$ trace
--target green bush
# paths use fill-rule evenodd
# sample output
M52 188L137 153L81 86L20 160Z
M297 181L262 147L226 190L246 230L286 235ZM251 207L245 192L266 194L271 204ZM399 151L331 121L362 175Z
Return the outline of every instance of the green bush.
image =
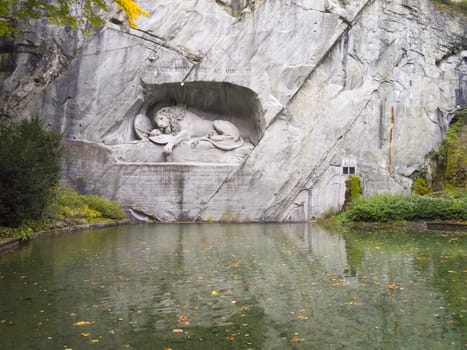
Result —
M20 238L24 240L27 240L31 238L33 233L33 229L27 225L23 225L19 227L0 227L0 238L6 238L13 237Z
M445 139L442 143L446 153L446 165L445 170L446 184L461 188L465 188L467 184L467 131L466 129L467 111L463 110L457 115L452 122Z
M421 195L425 195L431 192L430 188L428 186L427 182L424 178L420 177L418 177L414 182L412 187L412 191L414 194Z
M467 109L463 109L456 114L452 121L444 140L438 149L433 151L428 154L428 158L436 164L435 174L432 183L432 189L436 191L445 190L451 188L467 190Z
M33 233L45 230L50 230L56 228L61 228L83 224L99 223L125 219L124 214L119 204L94 195L81 195L69 188L60 186L55 186L53 190L54 200L50 200L44 214L43 218L36 220L27 220L17 227L0 227L0 238L11 237L18 237L23 239L27 239L31 238Z
M51 188L59 181L61 151L59 134L43 130L43 124L39 118L16 123L6 121L0 122L0 226L17 227L29 220L36 220L40 218L46 206Z
M88 206L92 209L102 214L102 216L107 218L119 220L123 219L124 217L120 204L116 202L107 200L107 199L94 195L85 196L85 200Z
M368 197L363 197L349 206L348 210L343 213L341 218L345 221L370 222L386 222L412 220L467 220L467 200L464 198L436 198L425 196L419 196L415 195L409 196L389 194L379 194Z
M361 182L360 177L353 175L351 176L350 176L348 182L349 180L350 193L352 203L353 202L357 200L361 197Z
M346 187L344 204L343 205L343 209L346 209L349 205L351 203L359 199L361 195L361 181L360 177L353 175L351 175L346 181L345 183Z
M57 209L59 217L65 219L79 218L83 219L87 222L92 221L96 218L118 220L124 219L124 215L121 207L119 203L105 199L96 195L81 195L69 188L63 187L58 187L57 192Z

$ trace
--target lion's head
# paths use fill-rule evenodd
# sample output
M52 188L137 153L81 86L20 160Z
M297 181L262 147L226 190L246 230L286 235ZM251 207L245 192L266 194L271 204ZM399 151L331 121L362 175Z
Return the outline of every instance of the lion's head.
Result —
M152 119L156 128L160 130L164 134L171 134L175 135L181 131L181 127L179 121L184 119L184 115L183 111L176 107L163 107L155 112Z

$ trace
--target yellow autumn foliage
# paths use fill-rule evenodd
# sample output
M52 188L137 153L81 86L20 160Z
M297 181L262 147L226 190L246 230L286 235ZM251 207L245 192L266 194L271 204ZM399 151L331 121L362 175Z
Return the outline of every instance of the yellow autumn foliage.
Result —
M39 19L44 18L54 25L61 25L76 28L79 24L86 26L90 24L94 26L102 26L105 22L101 12L112 13L112 8L108 6L111 3L100 0L61 0L57 1L41 0L26 1L16 0L0 0L0 38L11 34L28 25L30 19ZM140 7L134 0L112 0L117 6L125 12L126 18L128 23L132 28L136 28L136 20L141 16L149 16L148 12ZM82 9L78 16L73 9L78 6Z
M136 28L136 24L135 21L141 16L149 16L149 13L145 10L143 9L137 4L132 0L115 0L115 2L125 13L129 24L132 28Z

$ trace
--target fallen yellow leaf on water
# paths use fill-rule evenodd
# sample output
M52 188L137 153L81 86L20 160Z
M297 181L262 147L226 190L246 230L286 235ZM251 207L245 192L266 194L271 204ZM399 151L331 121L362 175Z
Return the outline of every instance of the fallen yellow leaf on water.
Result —
M183 315L178 315L178 322L185 325L189 325L190 323L187 316Z
M213 290L211 293L212 296L219 296L220 294L220 292L216 290Z
M88 321L79 321L72 324L75 326L81 326L88 325L92 324L92 322Z
M175 333L183 333L183 329L173 329L172 332Z
M289 340L292 342L302 342L306 339L303 338L298 337L300 336L294 336Z
M89 343L99 343L99 339L93 339L89 341L91 342Z
M402 288L395 283L390 283L392 284L388 284L386 287L386 288L391 289L398 289L402 290L405 288Z
M90 334L91 333L84 332L80 334L80 335L84 337L88 337Z

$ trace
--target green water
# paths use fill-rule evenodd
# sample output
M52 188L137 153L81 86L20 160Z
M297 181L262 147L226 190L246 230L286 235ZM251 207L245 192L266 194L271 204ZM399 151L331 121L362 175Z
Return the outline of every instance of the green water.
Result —
M0 349L74 349L269 349L465 349L467 342L466 302L467 246L465 233L436 231L354 231L343 234L309 224L248 224L236 225L211 224L207 225L136 225L44 237L33 241L16 251L0 257Z

